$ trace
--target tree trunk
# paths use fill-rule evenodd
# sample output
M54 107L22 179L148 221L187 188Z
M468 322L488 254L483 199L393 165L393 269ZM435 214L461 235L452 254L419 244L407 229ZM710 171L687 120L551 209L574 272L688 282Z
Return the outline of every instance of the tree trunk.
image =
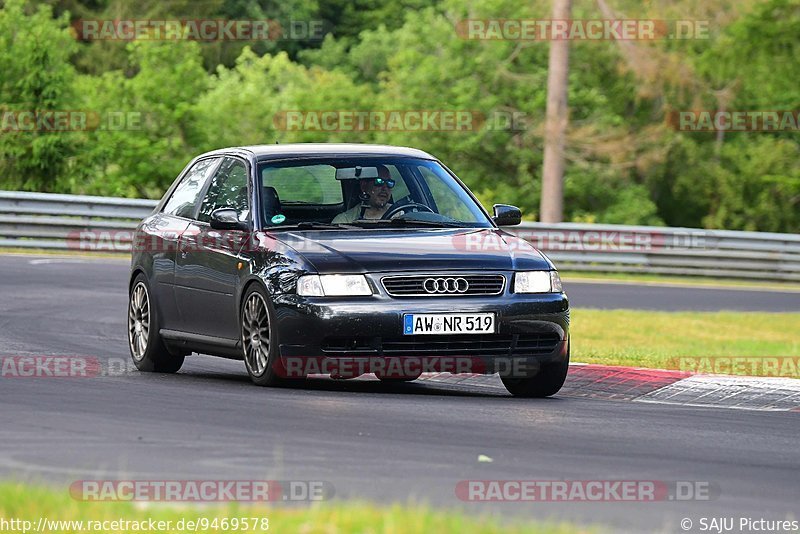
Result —
M543 159L542 190L540 209L540 221L545 222L561 222L563 218L563 191L565 138L568 119L567 96L569 65L569 40L552 40L550 44L547 93L544 160ZM553 20L570 20L572 0L553 0Z

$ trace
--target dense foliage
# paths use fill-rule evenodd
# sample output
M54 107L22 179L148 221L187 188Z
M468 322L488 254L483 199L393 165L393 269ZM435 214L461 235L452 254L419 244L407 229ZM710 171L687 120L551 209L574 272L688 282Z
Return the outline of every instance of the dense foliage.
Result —
M538 217L548 53L548 43L462 39L454 29L461 19L549 19L550 1L486 0L243 0L177 1L69 0L38 2L6 0L0 13L0 106L5 110L92 110L101 114L137 112L142 115L125 127L71 132L0 132L0 188L131 196L159 197L192 155L227 145L304 141L380 142L418 147L436 154L467 182L485 203L502 202L520 205L528 220ZM666 118L675 110L800 110L800 85L795 74L800 63L800 4L795 0L671 0L655 3L630 0L606 0L619 18L709 20L709 39L638 41L576 41L571 44L570 117L565 184L566 220L800 232L800 132L688 132L675 130ZM70 21L80 18L320 19L331 32L322 40L282 40L255 42L133 41L79 41L71 34ZM500 128L495 121L469 131L284 131L276 117L288 110L474 110L488 116L523 114L525 127ZM603 18L595 1L574 1L574 18Z

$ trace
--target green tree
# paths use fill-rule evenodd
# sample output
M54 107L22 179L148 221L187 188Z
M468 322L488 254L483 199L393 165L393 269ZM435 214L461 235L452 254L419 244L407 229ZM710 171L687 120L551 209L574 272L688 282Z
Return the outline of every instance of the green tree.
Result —
M76 149L75 133L66 131L49 131L45 128L22 132L13 131L21 112L45 113L49 111L67 111L73 109L74 101L72 92L75 70L69 61L76 44L67 29L68 21L66 16L54 20L49 6L30 8L21 0L7 0L0 12L0 108L4 118L0 134L0 188L43 191L52 190L58 177L63 173Z
M66 179L65 187L81 192L128 196L159 197L195 152L200 141L195 135L204 128L216 128L213 124L196 125L195 104L208 87L209 79L203 68L198 44L193 42L144 42L129 43L127 50L134 75L127 78L122 71L110 71L98 77L83 75L78 83L85 107L96 111L103 119L101 128L88 134L78 167ZM112 117L122 117L120 121L111 121Z
M244 50L233 69L220 68L211 81L211 88L199 101L197 107L198 126L202 126L197 136L202 139L202 146L209 148L239 144L251 144L301 142L352 141L352 134L345 132L328 132L317 129L301 130L286 128L284 119L286 112L364 109L364 102L371 100L369 88L355 84L349 77L339 72L331 72L317 67L307 68L291 61L286 53L259 57L248 48Z

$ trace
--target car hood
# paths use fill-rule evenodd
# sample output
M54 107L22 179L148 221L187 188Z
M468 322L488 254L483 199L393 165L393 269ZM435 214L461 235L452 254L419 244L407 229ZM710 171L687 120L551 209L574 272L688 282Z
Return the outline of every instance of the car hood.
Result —
M551 262L527 242L501 230L494 229L369 229L365 230L334 230L272 233L272 237L295 250L308 261L310 268L319 273L355 273L405 271L491 270L496 271L527 270L548 270L553 268Z

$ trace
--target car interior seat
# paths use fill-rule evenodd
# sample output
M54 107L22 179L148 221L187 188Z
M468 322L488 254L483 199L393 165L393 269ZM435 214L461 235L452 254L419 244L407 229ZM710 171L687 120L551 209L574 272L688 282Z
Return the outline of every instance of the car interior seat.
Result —
M282 214L282 208L278 193L274 187L268 186L264 186L262 189L262 199L264 220L270 221L274 215Z

